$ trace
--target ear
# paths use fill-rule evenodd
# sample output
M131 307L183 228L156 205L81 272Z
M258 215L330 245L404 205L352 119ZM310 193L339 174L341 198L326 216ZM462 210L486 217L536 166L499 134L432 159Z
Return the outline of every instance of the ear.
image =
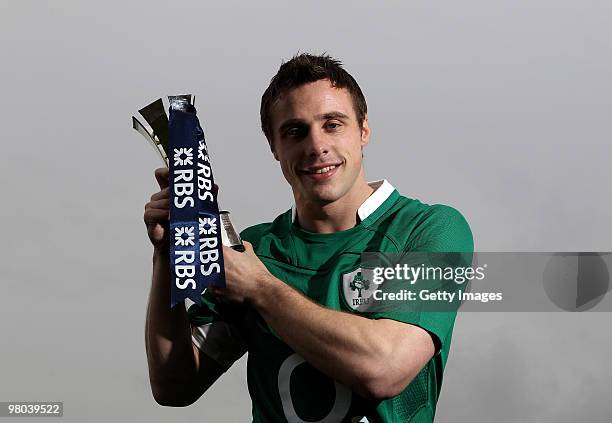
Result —
M369 143L371 133L371 129L369 128L368 117L367 112L364 117L364 119L361 131L361 144L362 148Z

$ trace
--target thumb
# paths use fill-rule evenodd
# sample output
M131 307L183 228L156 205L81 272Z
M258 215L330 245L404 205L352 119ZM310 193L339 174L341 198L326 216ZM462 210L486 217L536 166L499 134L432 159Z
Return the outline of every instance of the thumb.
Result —
M150 238L155 242L159 242L163 240L164 236L164 228L161 224L157 223L153 225L149 225L148 229L149 231Z

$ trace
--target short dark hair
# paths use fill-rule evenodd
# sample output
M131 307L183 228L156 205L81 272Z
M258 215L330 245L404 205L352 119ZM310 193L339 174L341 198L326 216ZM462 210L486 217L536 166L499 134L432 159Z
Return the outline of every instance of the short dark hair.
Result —
M366 100L356 80L342 67L342 63L325 53L321 55L314 55L303 53L294 56L291 60L282 63L277 73L271 80L270 84L262 96L260 109L261 127L272 148L272 132L270 110L274 102L282 95L293 89L308 83L326 79L330 81L331 85L336 88L344 88L348 90L352 98L354 108L360 128L362 128L367 110Z

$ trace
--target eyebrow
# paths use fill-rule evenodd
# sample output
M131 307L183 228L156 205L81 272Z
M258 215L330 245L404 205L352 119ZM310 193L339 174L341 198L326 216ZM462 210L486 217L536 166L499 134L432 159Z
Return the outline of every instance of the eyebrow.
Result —
M318 120L340 119L349 119L349 116L341 112L335 111L334 112L330 112L323 114L314 116L317 121Z
M315 120L319 121L323 120L336 119L342 119L346 120L350 119L349 116L341 112L335 111L334 112L330 112L322 114L315 115ZM295 125L303 124L305 122L301 119L289 119L282 124L279 128L279 131L282 131L288 127Z

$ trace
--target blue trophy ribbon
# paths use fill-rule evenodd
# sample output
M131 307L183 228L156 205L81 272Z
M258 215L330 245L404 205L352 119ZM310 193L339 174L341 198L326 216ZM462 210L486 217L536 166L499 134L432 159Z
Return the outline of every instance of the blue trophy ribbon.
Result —
M198 120L195 109L192 104L184 104L179 107L171 106L169 115L168 136L168 145L170 204L170 236L171 308L188 298L200 305L201 294L208 285L225 286L225 281L219 212L216 195L213 189L214 181L210 160L203 132Z

